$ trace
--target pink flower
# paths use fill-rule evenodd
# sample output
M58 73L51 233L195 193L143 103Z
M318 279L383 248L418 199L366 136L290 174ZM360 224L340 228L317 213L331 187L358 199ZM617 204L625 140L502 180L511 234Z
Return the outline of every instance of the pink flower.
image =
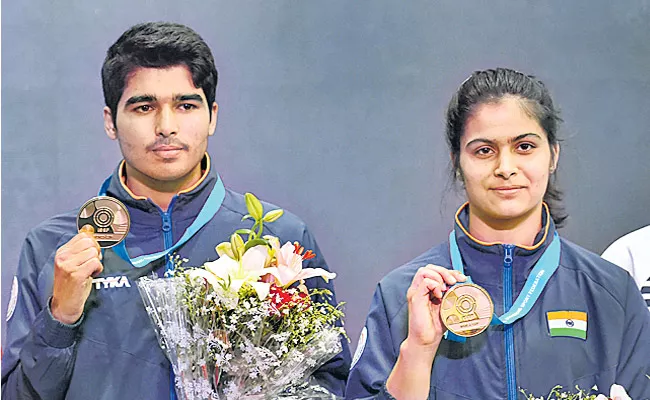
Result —
M276 285L286 288L293 283L299 281L312 277L321 276L326 282L330 279L336 278L336 274L325 270L321 268L309 268L303 269L302 264L303 260L307 260L315 257L314 253L309 250L303 254L304 250L296 241L294 244L287 242L279 249L279 242L270 242L275 251L275 255L277 262L277 268L273 271L268 271L275 277ZM269 267L267 270L271 270Z
M600 394L596 397L596 400L631 400L625 389L621 385L613 384L610 389L610 393L609 397L605 397L604 395Z

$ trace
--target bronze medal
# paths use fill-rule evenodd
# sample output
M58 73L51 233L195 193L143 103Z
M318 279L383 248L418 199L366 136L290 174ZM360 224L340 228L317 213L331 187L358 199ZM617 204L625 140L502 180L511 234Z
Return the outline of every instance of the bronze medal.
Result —
M494 311L494 305L489 295L486 290L475 284L468 283L455 285L446 292L441 301L441 307L440 311L442 320L446 328L453 333L459 336L468 337L476 336L482 332L490 325Z
M93 234L98 243L101 248L106 248L113 247L125 239L130 227L130 217L128 211L123 203L114 198L106 196L98 196L87 201L81 208L77 217L77 224L79 232L85 231Z

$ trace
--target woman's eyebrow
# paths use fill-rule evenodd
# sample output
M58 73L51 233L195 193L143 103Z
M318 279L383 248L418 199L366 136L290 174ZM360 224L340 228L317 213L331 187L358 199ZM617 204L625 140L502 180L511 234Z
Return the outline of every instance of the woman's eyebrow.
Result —
M513 138L508 139L508 143L516 142L530 136L535 137L541 140L541 136L536 133L530 132L528 133L521 134ZM474 144L479 143L490 145L496 144L496 141L485 138L476 138L467 143L465 147L468 147Z

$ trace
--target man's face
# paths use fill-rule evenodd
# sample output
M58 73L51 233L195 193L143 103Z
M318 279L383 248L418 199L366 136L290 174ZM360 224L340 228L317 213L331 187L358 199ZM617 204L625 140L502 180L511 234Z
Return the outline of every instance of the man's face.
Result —
M184 65L165 68L137 68L127 77L124 91L116 109L117 114L114 125L111 111L107 106L104 110L105 128L108 136L114 140L118 140L126 165L128 179L136 179L154 189L169 188L175 190L182 189L194 183L201 175L201 161L207 148L207 138L214 133L216 125L217 104L208 105L203 90L194 86L189 69ZM210 118L210 107L214 116Z

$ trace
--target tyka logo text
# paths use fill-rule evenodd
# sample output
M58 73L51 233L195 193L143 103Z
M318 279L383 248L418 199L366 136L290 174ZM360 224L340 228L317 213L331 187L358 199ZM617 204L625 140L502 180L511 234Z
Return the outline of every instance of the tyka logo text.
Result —
M131 287L129 280L126 276L112 276L106 277L94 278L92 282L95 285L95 289L122 288L123 287Z

